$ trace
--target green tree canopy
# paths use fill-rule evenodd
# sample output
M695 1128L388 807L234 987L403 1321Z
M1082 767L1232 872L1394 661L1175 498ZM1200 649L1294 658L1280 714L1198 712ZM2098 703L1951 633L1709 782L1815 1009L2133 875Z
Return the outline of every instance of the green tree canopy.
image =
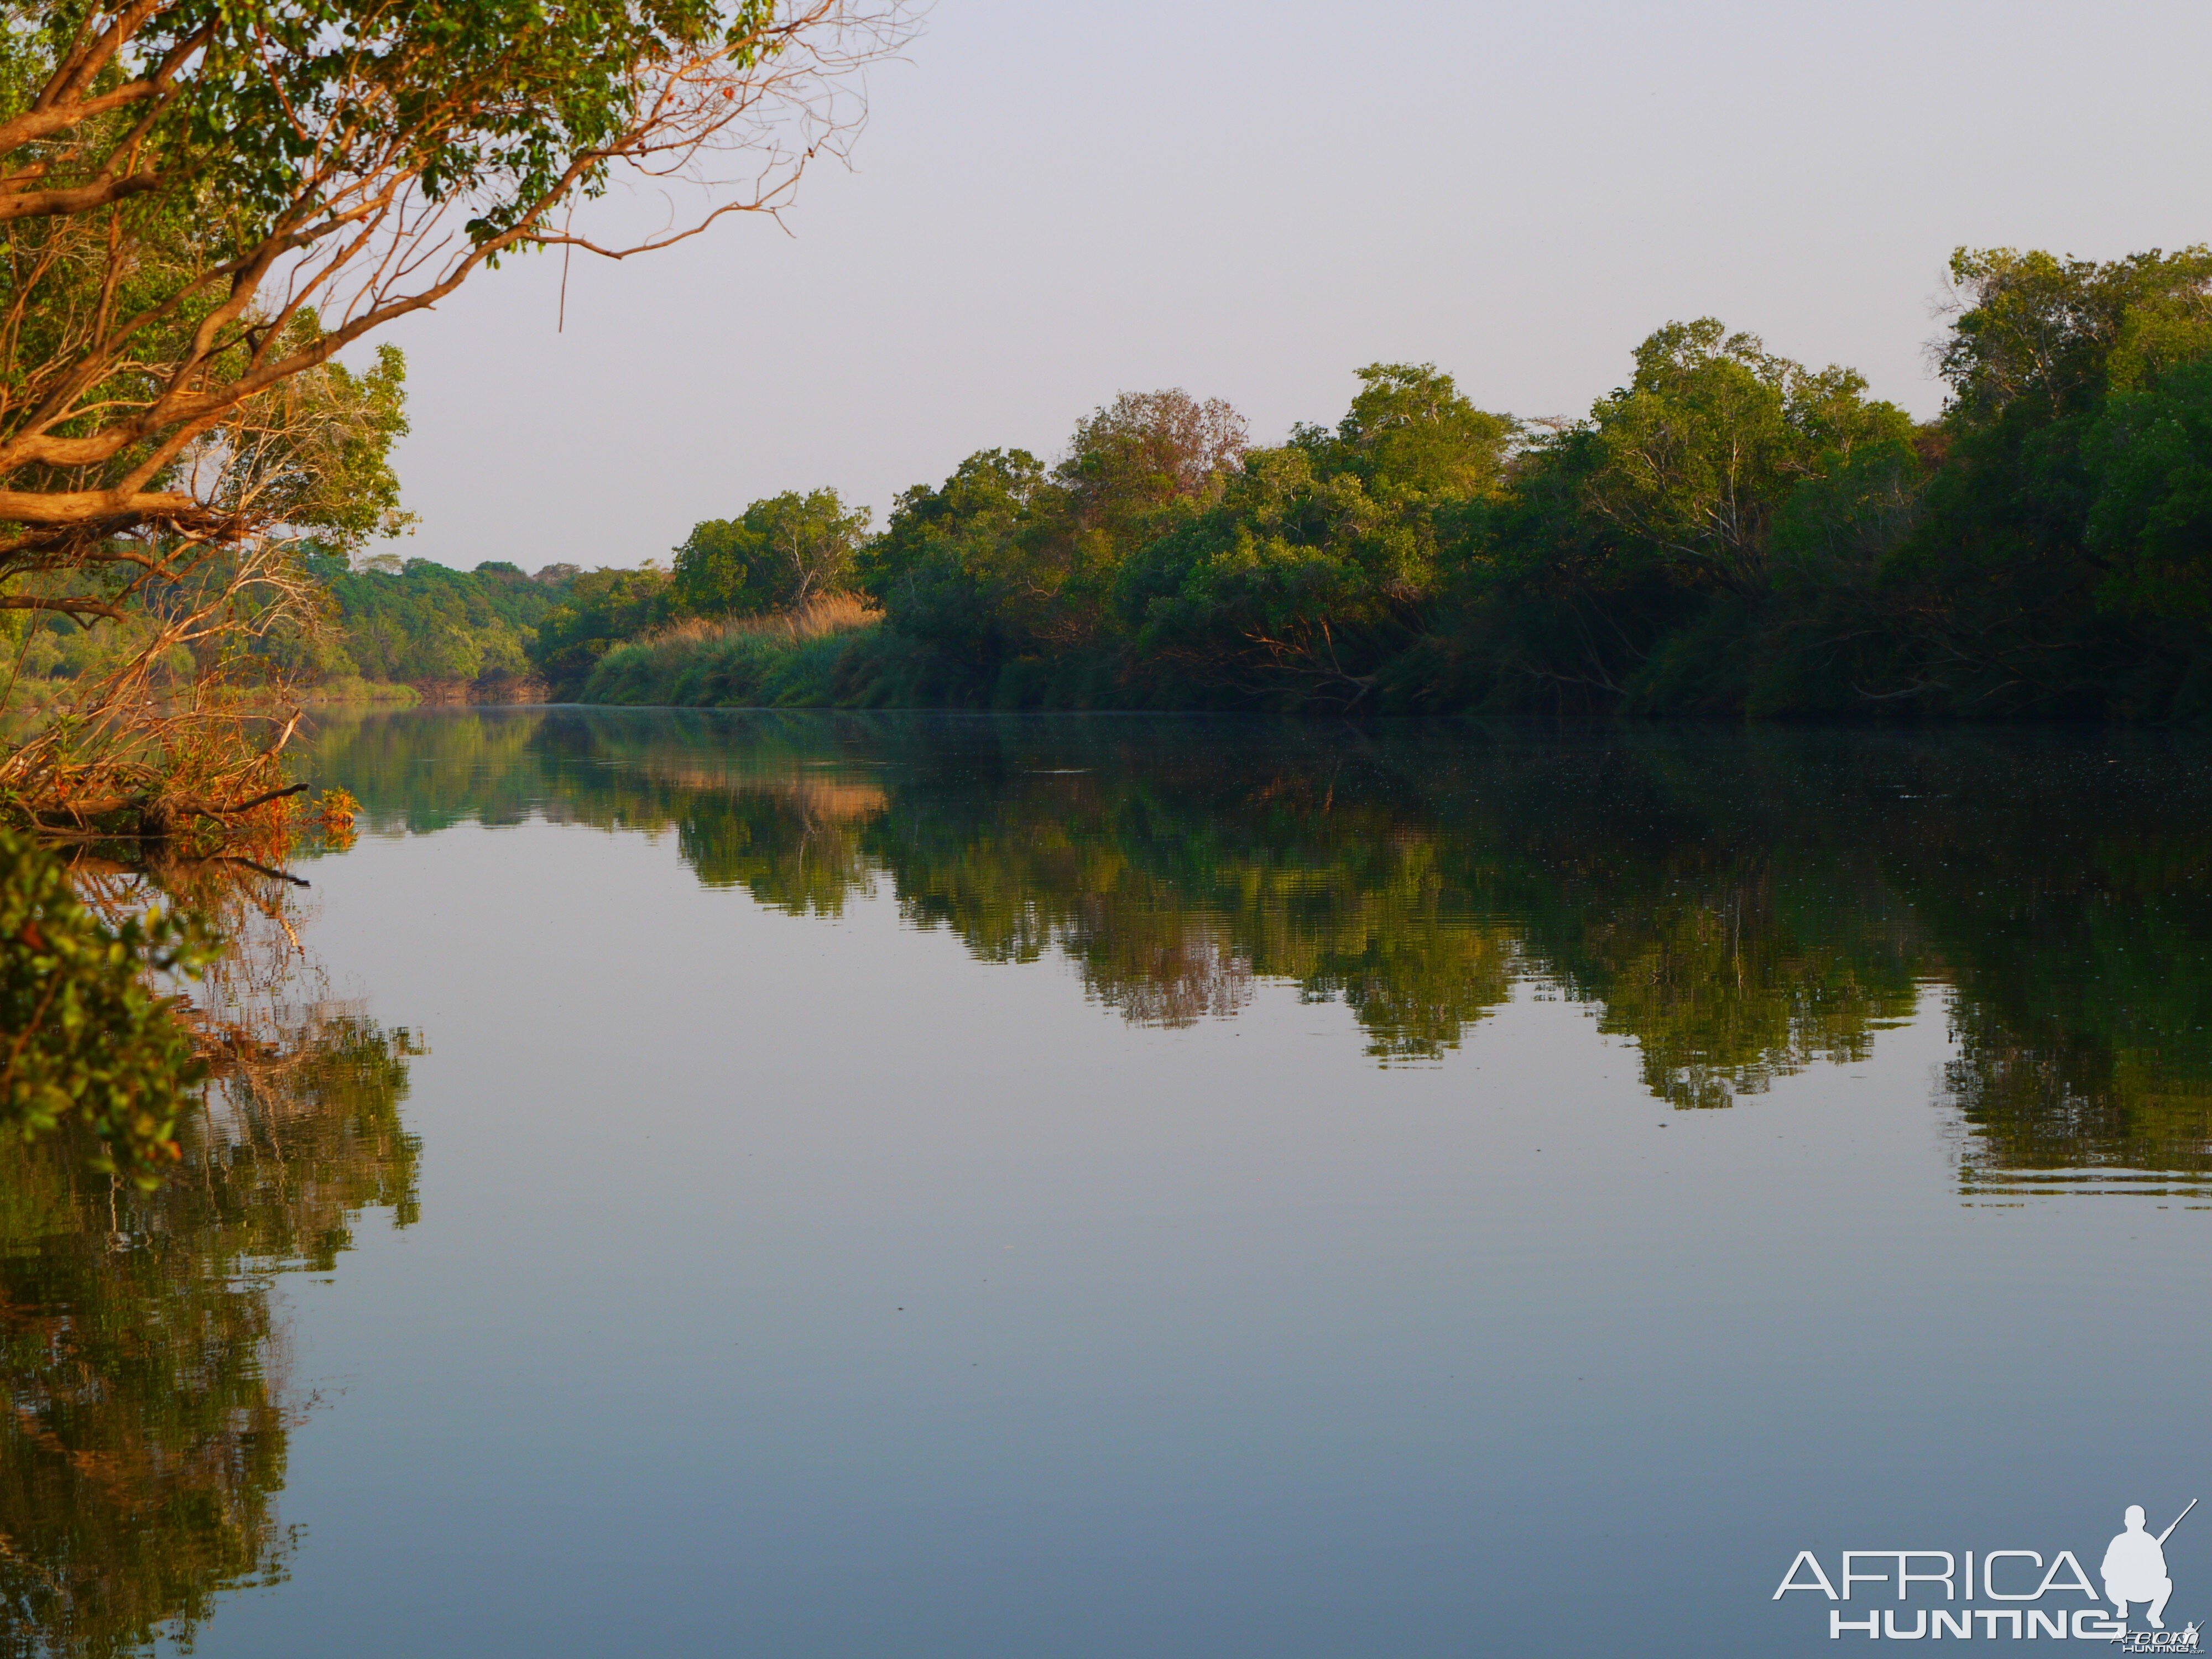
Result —
M965 667L994 664L1012 645L1027 548L1042 530L1049 490L1043 463L1027 451L993 449L969 456L939 489L919 484L899 495L884 532L860 551L859 569L862 587L889 613L898 630L945 652Z
M1599 402L1589 419L1595 450L1584 489L1589 509L1625 532L1629 545L1698 579L1739 587L1756 586L1765 579L1774 515L1792 489L1844 464L1861 445L1905 441L1913 430L1911 418L1894 405L1865 398L1866 381L1855 371L1833 366L1817 372L1767 352L1760 340L1708 318L1661 328L1638 347L1631 384Z
M152 665L181 652L203 681L226 666L221 642L278 626L313 598L282 544L304 530L340 544L392 522L397 503L386 455L401 422L397 354L350 371L337 354L398 318L432 305L500 258L551 246L617 255L678 240L726 213L775 209L811 155L838 149L859 113L847 73L901 36L898 0L477 0L393 7L333 0L62 0L0 21L0 609L147 627L148 646L98 704L47 732L39 755L0 755L0 787L112 799L156 823L164 776L231 742L201 773L230 769L246 740L236 719L201 720L192 742L149 733ZM596 242L572 213L626 173L698 186L690 219L633 248ZM64 726L89 748L81 756L55 752ZM207 793L206 775L177 787Z
M1282 444L1252 446L1233 410L1175 391L1124 395L1080 420L1056 464L1010 448L977 452L942 484L902 495L884 531L856 550L856 578L885 617L848 616L840 639L753 645L711 670L679 641L626 654L600 684L617 697L1139 708L1242 706L1871 717L2060 715L2212 720L2212 509L2208 509L2205 362L2212 362L2212 252L2195 247L2100 264L2033 252L1960 249L1953 264L1959 304L1936 357L1952 394L1940 419L1917 423L1847 367L1810 368L1710 317L1667 324L1637 346L1626 382L1578 418L1524 422L1483 409L1433 364L1374 363L1335 425L1297 425ZM701 527L692 554L711 609L767 604L755 580L763 537L738 522Z
M1280 687L1355 703L1371 690L1381 659L1406 643L1438 584L1444 544L1462 528L1465 507L1498 489L1515 423L1475 408L1434 365L1376 365L1358 372L1362 388L1335 431L1302 427L1284 447L1253 452L1212 507L1136 550L1119 571L1115 597L1121 614L1139 628L1139 649L1166 653L1198 678L1260 690Z
M550 684L558 696L574 696L599 659L616 644L666 624L673 614L669 573L651 562L637 569L602 568L571 578L566 597L544 617L528 648L531 663Z
M143 525L235 532L234 515L199 495L177 465L240 409L393 319L433 303L501 255L544 245L596 246L551 221L556 208L602 191L624 167L666 173L750 152L753 178L703 206L706 215L774 204L807 154L779 150L775 134L787 117L835 143L830 79L898 27L833 0L653 0L638 5L591 0L556 9L501 0L393 9L336 0L255 0L243 6L168 0L117 6L76 0L13 21L0 35L0 235L8 241L9 377L0 402L0 513L18 526L0 545L0 573L62 551L91 558L104 538Z
M1146 393L1124 392L1079 422L1055 477L1067 492L1067 508L1079 529L1097 538L1105 558L1116 543L1125 543L1155 515L1194 500L1214 496L1239 468L1249 444L1244 418L1222 398L1199 401L1180 388Z
M1974 424L1990 424L2023 398L2032 404L2034 420L2047 421L2097 407L2116 374L2121 386L2135 386L2168 365L2212 351L2212 250L2197 246L2169 256L2157 250L2103 264L2036 252L1961 248L1952 257L1951 273L1961 305L1938 360L1958 416Z
M2176 366L2148 387L2113 395L2084 444L2094 493L2086 526L2086 548L2106 571L2097 592L2105 606L2133 615L2202 621L2212 617L2212 361L2199 360Z
M848 509L835 489L820 489L803 495L794 490L751 503L738 519L699 522L675 553L672 596L677 606L691 614L703 616L744 615L805 605L809 600L847 586L855 574L857 553L872 517L867 507Z

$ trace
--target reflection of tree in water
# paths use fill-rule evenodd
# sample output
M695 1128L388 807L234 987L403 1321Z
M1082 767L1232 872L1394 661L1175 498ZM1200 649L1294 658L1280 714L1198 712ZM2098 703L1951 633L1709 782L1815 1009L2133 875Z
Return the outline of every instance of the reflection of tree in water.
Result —
M1236 1012L1265 980L1347 1006L1380 1060L1429 1060L1455 1046L1526 979L1589 1005L1604 1031L1635 1041L1648 1086L1677 1107L1723 1106L1814 1063L1863 1060L1876 1032L1912 1017L1928 986L1946 987L1961 1047L1945 1087L1987 1168L2201 1168L2197 1112L2212 1068L2212 764L2198 749L2142 735L1814 732L1236 720L565 711L504 716L518 733L470 740L518 757L490 799L545 793L549 817L608 827L671 828L700 878L798 914L830 915L881 879L914 925L949 929L986 960L1067 959L1092 994L1136 1022L1176 1024ZM437 747L436 719L386 721L376 750L397 793L370 813L465 811L464 768L404 764L405 740ZM433 777L455 780L442 803L423 794Z
M9 1409L0 1425L0 1656L112 1655L143 1651L158 1632L188 1636L222 1592L284 1576L293 1540L276 1516L290 1425L301 1408L286 1375L283 1328L272 1311L270 1273L287 1265L330 1268L362 1207L387 1206L401 1225L414 1218L418 1146L399 1121L413 1041L331 1000L294 944L288 906L265 883L200 880L196 897L223 911L235 945L203 998L203 1017L219 1045L216 1079L179 1132L185 1160L154 1193L86 1170L86 1147L62 1135L0 1150L0 1368Z
M2148 1170L2212 1175L2212 849L2196 824L2122 812L2063 836L2059 854L2027 878L1999 884L1959 875L1923 891L1925 906L1954 915L1969 904L1990 911L1954 951L1951 1022L1959 1052L1946 1071L1946 1086L1975 1137L1965 1160L1978 1180L2034 1185L2038 1172ZM2185 798L2180 813L2203 810Z
M1945 1069L1945 1085L1975 1136L1962 1159L1972 1178L2008 1185L2002 1178L2070 1170L2167 1171L2198 1175L2212 1171L2212 1084L2202 1076L2179 1076L2156 1055L2112 1054L2095 1046L2033 1042L1988 1020L1984 1009L1962 1005L1953 1027L1961 1052Z
M1638 1042L1644 1079L1655 1094L1681 1108L1724 1107L1817 1061L1857 1062L1870 1054L1874 1033L1909 1020L1918 1004L1915 951L1906 936L1884 933L1864 908L1823 903L1833 894L1778 891L1775 870L1740 866L1641 889L1622 883L1613 902L1579 906L1571 938L1547 938L1546 960L1575 994L1600 1006L1599 1028ZM1842 937L1833 924L1840 914L1855 922Z
M365 830L428 833L465 819L493 823L520 823L553 794L537 763L538 715L459 708L422 711L405 725L343 709L318 712L306 752L312 774L321 783L339 780L372 808ZM425 730L435 730L435 742L424 742Z
M1084 981L1091 994L1133 1023L1172 1029L1189 1026L1206 1018L1224 1018L1237 1012L1252 1000L1255 975L1252 965L1221 930L1170 914L1127 916L1105 913L1083 918L1063 932L1060 943L1080 963Z
M793 915L841 915L848 898L871 891L872 870L861 845L865 825L886 805L880 790L799 776L771 784L709 785L695 791L679 785L672 809L680 853L704 884L713 887L743 886L758 902Z

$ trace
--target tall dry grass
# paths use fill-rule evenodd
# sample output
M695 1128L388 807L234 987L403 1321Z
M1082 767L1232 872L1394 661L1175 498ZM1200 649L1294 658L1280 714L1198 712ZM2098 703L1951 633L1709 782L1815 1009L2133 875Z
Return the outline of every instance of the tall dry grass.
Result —
M696 619L678 623L611 648L595 666L579 695L582 702L663 706L830 706L842 696L841 665L850 649L879 635L883 614L854 594L833 592L787 613L729 619Z
M802 606L788 611L732 618L688 618L642 635L639 642L649 647L702 645L738 638L763 638L802 642L871 627L883 621L884 613L859 594L833 592L815 597Z

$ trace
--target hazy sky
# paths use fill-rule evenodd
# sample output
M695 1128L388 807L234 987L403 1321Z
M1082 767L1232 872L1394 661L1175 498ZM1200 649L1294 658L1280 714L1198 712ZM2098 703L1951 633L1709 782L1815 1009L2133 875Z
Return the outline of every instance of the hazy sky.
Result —
M421 531L393 550L468 567L483 559L628 564L666 554L693 523L783 489L832 484L883 514L893 494L994 444L1057 453L1077 416L1121 390L1176 386L1235 402L1261 440L1343 413L1357 366L1376 360L1435 361L1481 404L1526 415L1577 412L1623 379L1634 343L1668 319L1715 313L1792 357L1856 365L1881 393L1925 415L1941 404L1923 359L1954 245L2039 246L2097 258L2212 240L2212 7L2179 3L1596 3L1352 5L1263 0L939 0L906 61L877 68L855 167L812 172L785 225L744 219L650 258L572 265L564 332L556 333L558 262L542 258L496 272L391 335L409 351L413 427L399 465Z

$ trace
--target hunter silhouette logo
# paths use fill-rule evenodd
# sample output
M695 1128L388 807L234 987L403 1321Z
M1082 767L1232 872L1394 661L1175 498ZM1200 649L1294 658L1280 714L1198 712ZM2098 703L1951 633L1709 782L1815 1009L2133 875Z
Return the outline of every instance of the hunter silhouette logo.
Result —
M2124 1623L2128 1617L2130 1602L2148 1602L2147 1621L2154 1631L2165 1629L2162 1615L2173 1588L2164 1559L2163 1545L2197 1500L2194 1499L2166 1530L2154 1536L2146 1532L2146 1512L2141 1505L2129 1505L2124 1515L2124 1530L2111 1540L2100 1568L2106 1599L2112 1602L2117 1617Z
M2179 1631L2167 1630L2164 1615L2174 1589L2164 1547L2197 1503L2193 1498L2162 1531L2151 1533L2142 1505L2128 1505L2098 1567L2102 1596L2075 1551L2012 1548L1964 1550L1844 1549L1833 1578L1814 1551L1800 1550L1771 1599L1779 1602L1796 1592L1809 1592L1827 1603L1828 1635L1832 1641L1859 1635L1872 1639L2103 1639L2126 1653L2199 1654L2200 1628L2193 1620ZM2141 1608L2148 1628L2130 1629L2130 1608Z

